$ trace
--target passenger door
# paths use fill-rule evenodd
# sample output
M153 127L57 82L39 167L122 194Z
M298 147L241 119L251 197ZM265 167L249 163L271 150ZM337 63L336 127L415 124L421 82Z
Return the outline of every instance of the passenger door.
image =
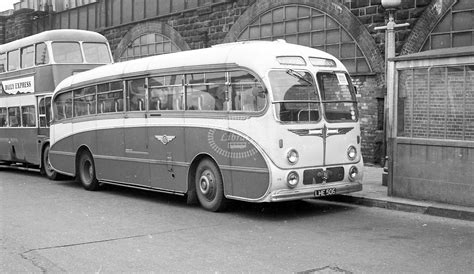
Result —
M183 88L181 75L166 76L152 77L148 79L148 88L149 92L148 96L149 108L147 124L150 164L150 180L152 188L168 191L184 192L187 188L187 166L185 156L185 145L183 99Z
M146 107L145 103L146 99L146 91L145 78L140 78L126 81L126 113L123 120L124 139L126 168L125 181L132 184L150 186L150 169L149 162L147 118L146 113Z

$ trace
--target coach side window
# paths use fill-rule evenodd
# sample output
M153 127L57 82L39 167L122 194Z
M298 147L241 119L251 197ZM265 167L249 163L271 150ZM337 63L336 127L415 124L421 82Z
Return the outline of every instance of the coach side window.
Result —
M95 86L91 86L93 87L88 87L75 90L74 91L74 116L81 116L95 114L96 112L96 90Z
M149 92L149 110L173 110L173 105L169 103L173 101L168 97L170 97L167 86L165 84L165 79L164 75L159 77L154 77L148 78Z
M23 106L21 107L22 119L22 126L25 127L36 127L36 117L35 106L31 105L29 106Z
M72 91L71 91L60 94L56 97L54 102L55 112L57 120L61 120L72 117Z
M191 110L205 110L220 111L227 110L226 100L226 92L227 88L225 84L226 82L225 72L214 72L212 73L204 73L190 74L186 75L186 105L187 103L186 109Z
M21 68L28 68L33 66L34 64L34 47L32 46L27 46L29 47L22 48L21 51Z
M36 44L35 59L35 64L38 65L48 64L49 62L49 56L46 44L44 43L38 43L40 44Z
M182 82L182 75L171 75L169 76L164 76L152 77L148 78L149 94L149 110L153 111L156 110L182 110L182 93L183 89Z
M123 81L117 81L115 82L101 84L97 86L97 113L121 112L124 110L123 95Z
M13 50L15 51L8 52L8 71L12 71L20 69L19 68L19 50Z
M8 110L8 114L9 126L12 127L20 127L21 125L21 119L20 108L18 107L9 107Z
M7 55L5 53L1 53L0 56L0 73L5 72L7 67Z
M146 92L145 83L145 79L133 79L135 80L131 80L127 81L127 88L126 95L127 93L126 99L127 97L127 110L130 111L144 111L145 109L145 96Z
M0 127L6 127L7 125L7 109L5 108L0 108Z
M231 81L231 93L230 97L232 98L232 110L239 111L251 111L249 112L259 111L265 108L267 102L266 93L264 88L257 78L251 74L245 71L233 71L230 73Z

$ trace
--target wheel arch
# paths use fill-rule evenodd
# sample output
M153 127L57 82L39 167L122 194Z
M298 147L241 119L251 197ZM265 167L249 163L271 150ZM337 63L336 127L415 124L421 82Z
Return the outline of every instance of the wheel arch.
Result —
M77 179L77 173L79 165L79 160L82 153L86 152L90 154L93 158L93 155L90 149L87 145L81 145L77 150L75 156L74 175Z
M225 184L224 182L225 180L220 167L218 163L215 158L208 153L203 152L198 154L192 159L192 160L190 165L188 169L187 178L187 189L186 193L187 197L187 203L190 204L196 204L198 203L197 194L196 196L195 178L196 170L200 162L204 159L208 159L212 161L217 167L219 171L223 181L224 194L225 192Z
M40 159L39 164L40 170L44 168L43 163L43 156L45 152L47 146L50 146L50 140L46 140L42 142L40 146Z

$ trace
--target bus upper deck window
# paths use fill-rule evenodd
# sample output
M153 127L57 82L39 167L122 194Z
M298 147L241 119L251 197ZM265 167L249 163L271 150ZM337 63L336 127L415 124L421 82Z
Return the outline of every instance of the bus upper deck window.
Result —
M82 63L83 61L82 55L79 43L73 42L53 42L52 44L53 56L55 62L58 63Z
M34 64L34 48L33 46L29 46L21 49L21 68L28 68L33 66Z
M111 63L111 61L107 44L101 43L83 43L83 48L85 56L85 58L87 63L97 63L104 64Z
M46 44L44 43L38 43L40 44L36 44L36 49L35 64L38 65L48 64L49 62L49 56Z
M0 54L0 73L5 72L7 67L7 55L5 53L1 53L3 54Z
M19 50L13 50L15 51L8 52L8 71L13 71L19 69Z

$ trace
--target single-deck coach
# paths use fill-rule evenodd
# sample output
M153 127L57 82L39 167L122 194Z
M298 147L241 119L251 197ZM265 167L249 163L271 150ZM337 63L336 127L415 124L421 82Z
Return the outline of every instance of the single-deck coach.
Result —
M359 121L355 90L345 67L334 57L321 51L280 41L269 42L250 41L219 45L205 49L180 52L124 62L98 68L69 77L57 86L53 99L54 118L51 127L50 163L56 171L78 177L86 190L95 190L103 183L185 195L192 200L194 196L206 210L217 211L224 209L229 199L253 202L272 202L319 197L362 190L363 164Z

